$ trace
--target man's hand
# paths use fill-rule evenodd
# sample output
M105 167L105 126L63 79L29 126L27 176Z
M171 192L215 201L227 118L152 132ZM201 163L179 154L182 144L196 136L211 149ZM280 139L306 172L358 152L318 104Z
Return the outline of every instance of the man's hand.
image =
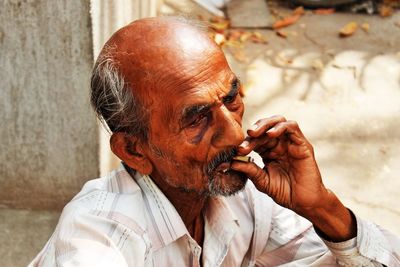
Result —
M311 144L307 141L296 122L287 120L281 116L276 116L259 120L248 132L248 136L238 149L239 155L246 155L253 150L261 156L265 165L263 169L253 163L233 162L230 168L247 174L259 191L266 193L277 203L294 211L300 215L308 219L332 240L345 240L355 236L355 223L350 213L342 204L331 191L327 190L323 184Z
M322 182L320 173L314 157L313 149L300 130L296 122L292 121L286 121L285 117L277 116L259 120L252 129L248 130L248 137L239 148L238 153L245 155L249 153L253 150L261 156L265 165L264 169L259 168L255 163L247 164L236 162L231 167L246 173L260 191L265 193L272 197L278 204L298 212L315 207L320 204L320 198L324 196L327 192Z

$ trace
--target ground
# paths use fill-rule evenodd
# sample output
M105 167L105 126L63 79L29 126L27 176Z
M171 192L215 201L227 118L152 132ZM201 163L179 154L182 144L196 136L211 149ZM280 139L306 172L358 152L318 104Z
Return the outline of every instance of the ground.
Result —
M268 44L255 44L247 41L242 48L225 46L229 63L245 85L245 100L247 107L245 115L245 126L247 127L260 118L280 113L289 119L298 121L303 131L314 146L316 155L325 184L340 197L342 201L360 217L373 221L400 236L400 207L399 202L400 169L400 13L396 11L393 16L386 18L374 15L343 13L336 13L329 15L316 15L308 11L293 25L283 29L286 38L279 37L272 29L248 29L248 31L259 31L266 39ZM59 216L59 212L3 210L0 214L0 238L3 243L0 252L3 266L24 266L39 252L52 232ZM161 13L189 12L194 18L197 14L210 15L190 1L166 0ZM358 29L351 37L343 38L338 37L338 30L350 21L369 24L369 32ZM289 14L293 11L274 2L269 2L270 9L282 15Z

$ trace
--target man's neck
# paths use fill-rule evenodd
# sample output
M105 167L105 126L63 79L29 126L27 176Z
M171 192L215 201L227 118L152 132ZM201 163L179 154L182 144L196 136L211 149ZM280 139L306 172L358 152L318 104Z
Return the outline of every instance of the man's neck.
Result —
M155 177L151 177L153 181L159 188L173 205L178 212L184 223L189 231L189 233L193 236L189 229L192 228L195 223L199 221L199 218L202 218L202 212L204 207L207 200L207 197L203 195L200 195L196 192L187 192L183 190L178 188L172 187L166 183L163 179L158 179Z
M160 189L173 205L179 214L183 221L191 237L202 247L204 238L204 220L202 212L208 197L202 196L195 192L186 192L181 189L169 186L163 179L157 179L151 178L157 185Z
M203 242L204 236L204 221L202 212L207 200L207 197L203 195L200 195L196 192L186 192L183 190L178 188L172 187L165 182L164 179L158 179L155 177L151 177L153 181L165 195L175 208L179 214L187 229L192 238L194 238L201 247ZM131 175L134 175L134 170L127 168Z

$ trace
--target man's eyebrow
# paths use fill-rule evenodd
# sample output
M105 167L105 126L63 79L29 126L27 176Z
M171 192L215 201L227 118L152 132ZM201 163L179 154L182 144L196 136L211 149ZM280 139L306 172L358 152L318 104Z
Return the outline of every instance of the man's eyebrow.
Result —
M240 80L235 76L232 80L231 82L231 86L230 90L224 98L231 97L233 97L238 94L240 88L240 84L241 84Z
M198 115L201 114L208 112L211 108L212 104L197 104L199 105L195 105L184 108L182 114L181 118L181 122L184 124L189 122Z

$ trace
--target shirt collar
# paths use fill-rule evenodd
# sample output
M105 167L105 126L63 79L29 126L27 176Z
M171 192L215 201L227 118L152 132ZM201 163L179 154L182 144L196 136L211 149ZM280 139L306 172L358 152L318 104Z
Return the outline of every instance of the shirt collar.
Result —
M156 250L173 242L185 235L191 238L184 223L176 209L149 176L134 172L136 173L132 176L143 192L143 198L145 206L149 213L149 220L151 221L153 228L149 233L153 249ZM237 218L230 208L225 197L211 197L207 203L203 214L205 219L205 239L204 246L210 240L226 246L230 241L239 226L239 223Z
M217 235L221 236L223 233L227 222L231 222L239 227L239 220L228 205L226 197L219 196L217 197L211 197L208 201L205 207L205 213L204 211L205 220Z
M149 233L152 243L152 247L156 250L173 242L186 234L188 236L188 232L180 216L172 204L152 180L149 176L136 172L133 177L138 184L142 191L145 205L148 212L149 220L152 224L152 228Z
M203 263L209 263L206 265L211 265L216 262L221 263L227 254L230 242L233 238L239 229L239 220L230 208L226 197L214 197L209 199L204 213L205 219L205 237L203 245Z

